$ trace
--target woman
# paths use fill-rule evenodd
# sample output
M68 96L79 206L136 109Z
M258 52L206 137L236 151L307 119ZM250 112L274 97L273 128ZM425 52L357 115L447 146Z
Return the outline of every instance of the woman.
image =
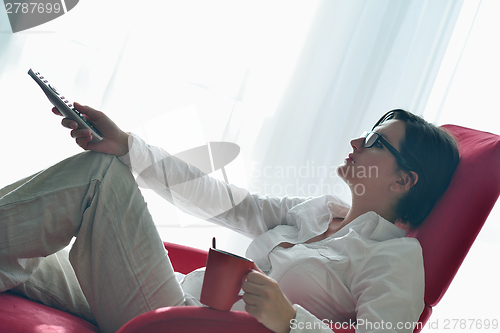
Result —
M0 195L1 244L5 244L0 251L0 290L14 289L51 305L57 305L98 323L103 332L113 332L138 314L163 306L198 305L203 272L197 271L184 276L174 273L150 215L129 170L137 174L137 182L149 187L181 209L242 233L254 239L247 252L257 265L243 284L244 298L232 307L236 310L246 310L265 326L276 332L332 332L326 324L347 326L356 323L359 332L380 331L411 332L423 309L424 277L421 249L416 239L404 237L405 233L395 222L411 227L420 224L448 185L458 161L457 146L448 134L404 110L394 110L383 116L368 135L350 141L353 151L338 168L338 173L348 184L353 194L351 207L329 195L316 198L277 198L253 195L242 189L215 180L156 147L149 146L137 136L123 132L103 113L75 103L75 107L89 118L105 137L100 143L91 143L91 134L68 119L61 121L82 148L107 154L83 153L3 189ZM73 235L77 237L69 255L71 266L59 251L68 244ZM369 169L377 171L369 173L357 171Z

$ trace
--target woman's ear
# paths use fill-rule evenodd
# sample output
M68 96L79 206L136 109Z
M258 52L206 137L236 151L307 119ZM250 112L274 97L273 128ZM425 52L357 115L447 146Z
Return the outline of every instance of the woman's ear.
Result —
M400 178L394 182L391 186L391 190L395 191L396 192L406 192L418 182L418 175L417 173L413 171L409 171L409 173L407 172L402 172Z

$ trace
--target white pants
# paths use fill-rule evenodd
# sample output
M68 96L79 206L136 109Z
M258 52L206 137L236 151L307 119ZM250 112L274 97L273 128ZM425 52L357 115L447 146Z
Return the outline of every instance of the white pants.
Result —
M184 304L184 294L176 278L164 247L141 194L128 168L114 156L90 152L86 152L67 159L37 174L6 187L0 191L0 289L10 289L54 306L70 311L98 324L102 332L114 332L135 316L153 309ZM59 251L68 245L73 236L77 236L69 254L69 266L67 255Z

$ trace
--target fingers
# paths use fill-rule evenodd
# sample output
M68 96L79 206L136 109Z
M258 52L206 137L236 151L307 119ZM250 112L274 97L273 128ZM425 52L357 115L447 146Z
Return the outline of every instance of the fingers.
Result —
M63 118L61 122L62 126L66 127L67 128L74 129L78 128L78 124L74 121L70 119L66 118ZM55 107L54 107L50 110L56 115L65 117L64 116L56 107Z
M78 145L85 150L88 150L88 145L92 139L92 137L86 137L84 138L78 138L75 140Z
M277 290L279 290L279 286L277 284L274 280L259 272L254 270L248 274L245 282L243 283L242 288L245 293L244 299L246 296L245 302L248 300L250 304L254 304L255 298L263 297L267 299L273 298L273 293Z
M92 107L81 105L80 103L76 102L73 103L73 104L76 110L77 110L81 113L86 115L91 119L96 119L103 116L104 114L101 112L92 108Z
M53 107L52 110L53 113L57 115L62 116L61 112L55 107Z
M62 119L61 123L64 127L72 129L77 129L78 127L78 123L68 118L63 118L65 119Z
M247 281L254 284L262 285L266 283L266 282L271 279L261 271L253 269L253 270L248 273L246 281Z
M73 103L73 104L76 110L85 115L92 120L95 119L102 117L104 115L103 113L92 108L91 107L82 105L76 102ZM70 119L66 118L64 118L61 123L64 127L72 129L76 129L79 125L74 121ZM53 113L60 116L65 116L55 107L53 107L52 110Z
M247 275L247 279L243 284L242 288L245 293L243 296L246 311L254 317L265 326L275 332L290 332L290 320L296 317L296 312L292 305L281 291L277 282L259 271L254 270Z
M76 139L92 139L92 135L90 130L86 129L73 129L75 130L71 131L71 136Z
M69 121L63 126L74 129L71 132L71 137L75 138L76 143L82 148L86 150L87 148L88 143L92 140L92 135L90 130L86 129L76 129L77 123L68 119L63 119ZM76 126L74 127L70 125L72 125ZM69 122L70 124L69 126L68 124Z

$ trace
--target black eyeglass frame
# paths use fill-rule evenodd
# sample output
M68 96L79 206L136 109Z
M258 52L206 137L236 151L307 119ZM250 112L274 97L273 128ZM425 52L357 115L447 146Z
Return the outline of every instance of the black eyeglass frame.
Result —
M365 148L370 148L379 141L390 151L399 163L402 166L406 169L410 171L412 170L411 166L409 164L399 152L380 134L374 131L369 131L371 132L367 132L363 133L364 139L362 146ZM373 134L377 136L377 137L373 142L372 144L368 145L366 144L368 140L367 141L369 135Z

